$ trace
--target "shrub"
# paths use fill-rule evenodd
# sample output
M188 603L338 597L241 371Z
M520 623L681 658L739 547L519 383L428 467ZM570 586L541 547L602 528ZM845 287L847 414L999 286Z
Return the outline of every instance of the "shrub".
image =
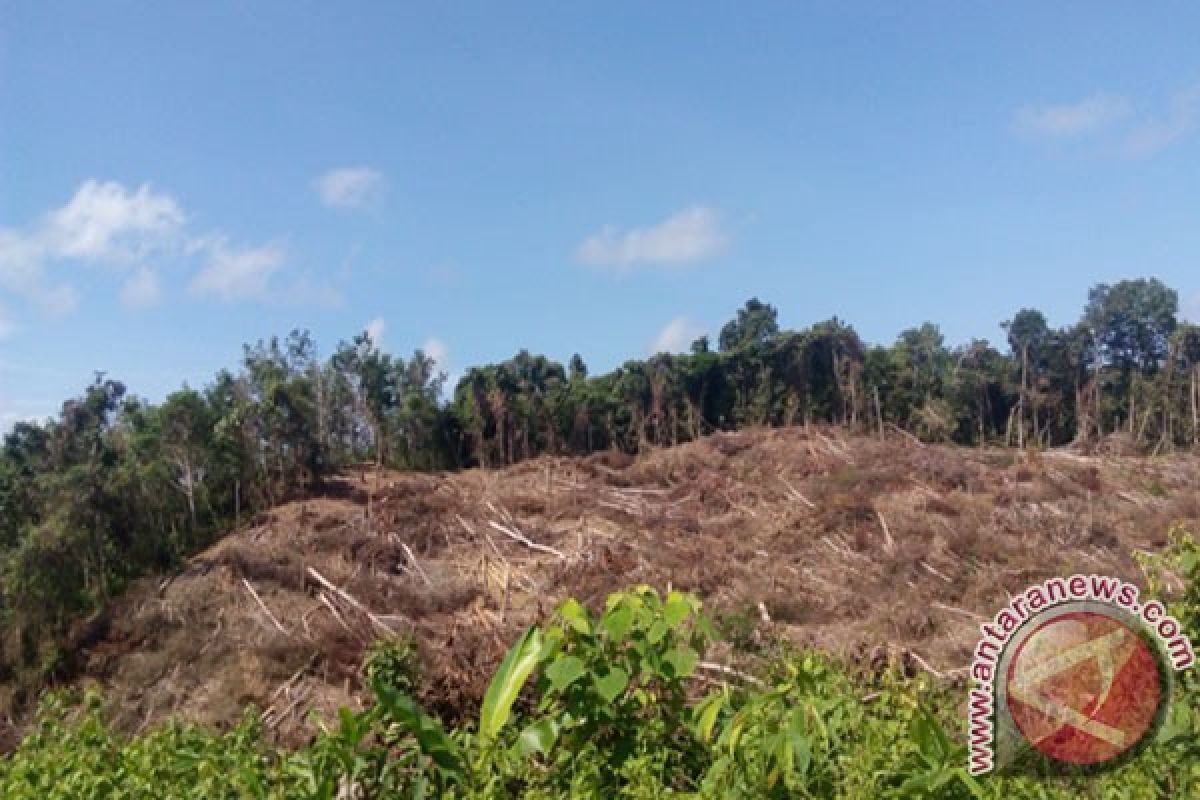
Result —
M303 750L288 753L266 745L254 710L227 735L177 723L129 740L116 736L101 717L97 696L47 695L36 724L15 753L0 762L0 796L7 798L321 798L439 797L478 800L573 798L712 798L984 798L988 800L1195 797L1200 786L1200 691L1191 675L1183 675L1172 711L1151 748L1117 770L1088 778L1011 774L974 779L966 774L961 697L923 675L908 679L892 671L865 685L828 656L780 647L759 678L743 674L732 684L699 679L698 668L714 633L694 596L641 587L611 595L600 614L568 599L545 626L527 629L493 675L476 726L449 730L410 699L417 664L411 642L393 640L373 645L363 667L377 701L361 713L342 709L336 724ZM1200 547L1179 527L1166 554L1145 561L1156 593L1167 570L1187 577L1187 589L1172 605L1172 612L1193 626L1200 621Z

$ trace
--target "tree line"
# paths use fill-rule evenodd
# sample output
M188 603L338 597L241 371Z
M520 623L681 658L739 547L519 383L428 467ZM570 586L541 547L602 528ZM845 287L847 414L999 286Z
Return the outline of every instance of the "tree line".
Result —
M870 345L837 317L798 331L780 330L775 307L752 298L720 329L716 344L701 336L684 355L661 353L592 377L579 354L565 364L523 350L505 362L470 368L443 400L445 377L420 349L407 358L384 352L363 332L321 359L311 336L303 331L245 346L239 369L220 371L204 389L182 388L155 405L129 393L123 383L101 374L51 420L19 423L4 438L0 461L0 679L42 678L68 668L79 621L140 575L168 569L250 515L315 487L335 469L365 461L402 469L433 470L503 466L543 454L583 454L612 449L633 453L744 427L824 424L881 436L898 429L928 442L1033 447L1092 442L1117 433L1151 453L1200 445L1200 326L1178 321L1178 294L1154 278L1094 286L1077 323L1053 329L1039 310L1023 308L1004 324L1007 341L997 346L981 338L950 348L932 322L902 332L891 345Z

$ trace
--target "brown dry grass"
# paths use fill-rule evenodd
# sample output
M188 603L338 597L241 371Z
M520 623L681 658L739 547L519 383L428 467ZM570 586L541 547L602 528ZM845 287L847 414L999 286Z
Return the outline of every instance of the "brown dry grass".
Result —
M913 653L939 671L952 672L966 664L981 619L1031 582L1079 570L1142 578L1129 553L1161 546L1172 519L1200 520L1200 461L1190 455L1156 459L1051 451L1031 459L1006 451L957 449L845 436L837 431L794 429L729 433L638 457L604 453L581 459L541 458L504 470L435 475L385 473L369 520L364 513L375 478L356 471L333 482L325 495L288 503L221 541L167 580L145 580L125 595L86 640L87 677L103 685L122 726L134 730L174 713L220 726L237 720L246 702L268 710L268 728L284 741L302 741L312 734L303 712L311 707L326 712L360 702L359 667L365 645L385 628L416 635L423 664L422 702L449 718L471 714L507 644L568 594L595 606L617 588L639 583L697 591L713 609L753 609L759 633L785 636L869 663L914 664ZM563 555L527 547L509 532ZM323 585L310 568L345 594Z

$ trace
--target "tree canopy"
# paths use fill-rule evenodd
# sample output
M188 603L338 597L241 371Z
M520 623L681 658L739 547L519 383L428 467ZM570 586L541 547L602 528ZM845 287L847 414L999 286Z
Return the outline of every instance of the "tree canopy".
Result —
M0 671L22 675L52 675L70 656L62 644L72 621L95 609L137 576L168 568L250 514L315 487L334 469L367 461L403 469L436 470L501 466L544 454L571 455L613 449L632 453L742 427L825 423L881 436L897 428L926 440L975 445L1057 446L1123 431L1150 452L1200 444L1200 327L1177 321L1178 294L1153 278L1093 287L1078 322L1054 329L1036 308L1019 309L1005 325L1008 346L1003 352L984 339L950 347L932 321L901 332L891 345L865 344L851 325L835 317L800 330L781 330L776 308L753 297L720 330L717 351L701 336L688 352L627 361L607 374L592 374L578 353L566 365L523 349L506 361L468 368L450 392L430 355L417 350L407 358L383 352L364 332L340 343L323 359L313 338L303 330L246 346L237 371L221 370L205 388L183 387L155 405L129 393L121 381L99 374L51 420L18 423L3 439L0 464Z

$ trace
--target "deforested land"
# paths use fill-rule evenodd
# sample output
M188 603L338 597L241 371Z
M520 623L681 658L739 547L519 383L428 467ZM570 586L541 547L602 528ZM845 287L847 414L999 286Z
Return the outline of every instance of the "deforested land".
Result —
M701 337L686 354L660 354L593 377L578 354L564 364L523 351L506 362L468 369L451 390L428 355L391 356L363 333L322 358L305 332L246 346L240 368L152 404L103 374L47 421L17 423L0 453L4 705L9 750L0 778L12 796L51 796L50 783L112 781L185 796L405 796L419 789L446 796L797 796L1026 796L1024 778L980 782L965 775L962 697L980 625L1015 592L1046 578L1078 572L1120 576L1162 596L1187 627L1198 623L1196 533L1200 524L1200 328L1178 320L1175 293L1152 278L1094 287L1078 323L1056 330L1033 308L1013 314L1003 346L977 340L951 348L931 323L902 332L892 345L869 345L837 318L797 331L780 330L773 306L749 300L711 342ZM1187 675L1162 742L1119 777L1061 784L1063 798L1125 784L1138 796L1175 796L1196 783L1193 753L1200 724ZM65 760L55 748L89 752L105 755Z

